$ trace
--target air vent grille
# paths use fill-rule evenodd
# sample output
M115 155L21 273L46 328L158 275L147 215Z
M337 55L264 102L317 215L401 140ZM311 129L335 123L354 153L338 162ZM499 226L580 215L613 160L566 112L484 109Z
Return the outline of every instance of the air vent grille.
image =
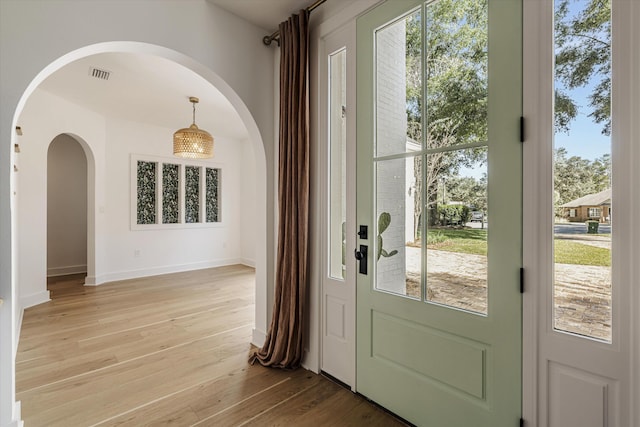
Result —
M110 76L111 72L109 71L93 67L90 67L89 71L89 75L92 77L103 80L108 80Z

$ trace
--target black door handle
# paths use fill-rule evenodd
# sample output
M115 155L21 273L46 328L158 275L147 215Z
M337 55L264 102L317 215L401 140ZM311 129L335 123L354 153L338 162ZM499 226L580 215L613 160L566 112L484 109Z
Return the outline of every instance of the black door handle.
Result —
M360 245L360 248L355 250L354 251L355 258L359 261L359 273L367 275L367 261L368 247L365 245Z

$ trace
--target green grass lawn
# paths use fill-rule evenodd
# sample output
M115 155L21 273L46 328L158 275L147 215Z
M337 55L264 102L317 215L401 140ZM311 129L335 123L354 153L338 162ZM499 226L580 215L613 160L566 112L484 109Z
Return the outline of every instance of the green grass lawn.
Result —
M566 240L556 239L554 251L556 263L581 265L604 266L611 266L611 254L609 249L592 246Z
M487 255L487 230L475 229L450 229L445 228L441 229L432 229L428 230L427 245L428 249L433 249L461 253L480 255Z
M487 230L477 229L456 229L442 228L440 229L429 229L427 236L427 248L432 249L460 253L480 255L487 255ZM566 240L556 239L554 251L556 263L580 265L605 266L611 266L611 257L609 249L602 248Z

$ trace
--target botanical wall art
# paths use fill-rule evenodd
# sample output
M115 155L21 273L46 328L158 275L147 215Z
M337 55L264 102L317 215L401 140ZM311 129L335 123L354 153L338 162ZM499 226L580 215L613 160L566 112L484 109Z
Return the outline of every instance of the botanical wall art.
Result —
M162 222L166 224L169 223L179 223L179 183L179 164L163 164L162 195L163 204L162 205Z
M195 223L199 222L200 198L199 192L200 188L200 168L191 166L186 166L185 171L185 223Z
M132 167L134 175L132 179L132 206L136 207L132 215L132 228L137 229L148 229L154 226L212 224L221 222L221 169L217 168L195 165L173 159L166 162L159 158L155 161L139 156L132 156Z
M206 168L206 222L219 222L219 191L220 169L212 168Z
M156 171L157 163L153 162L139 161L137 163L137 224L156 224Z

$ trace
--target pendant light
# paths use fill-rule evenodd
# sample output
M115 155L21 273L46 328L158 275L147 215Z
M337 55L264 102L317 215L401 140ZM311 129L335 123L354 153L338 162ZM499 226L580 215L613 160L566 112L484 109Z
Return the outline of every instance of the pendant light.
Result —
M199 102L198 97L190 97L189 100L193 105L193 123L187 128L180 129L173 134L173 154L178 157L195 159L196 158L211 158L213 155L213 147L214 139L206 130L199 129L195 123L195 104Z

